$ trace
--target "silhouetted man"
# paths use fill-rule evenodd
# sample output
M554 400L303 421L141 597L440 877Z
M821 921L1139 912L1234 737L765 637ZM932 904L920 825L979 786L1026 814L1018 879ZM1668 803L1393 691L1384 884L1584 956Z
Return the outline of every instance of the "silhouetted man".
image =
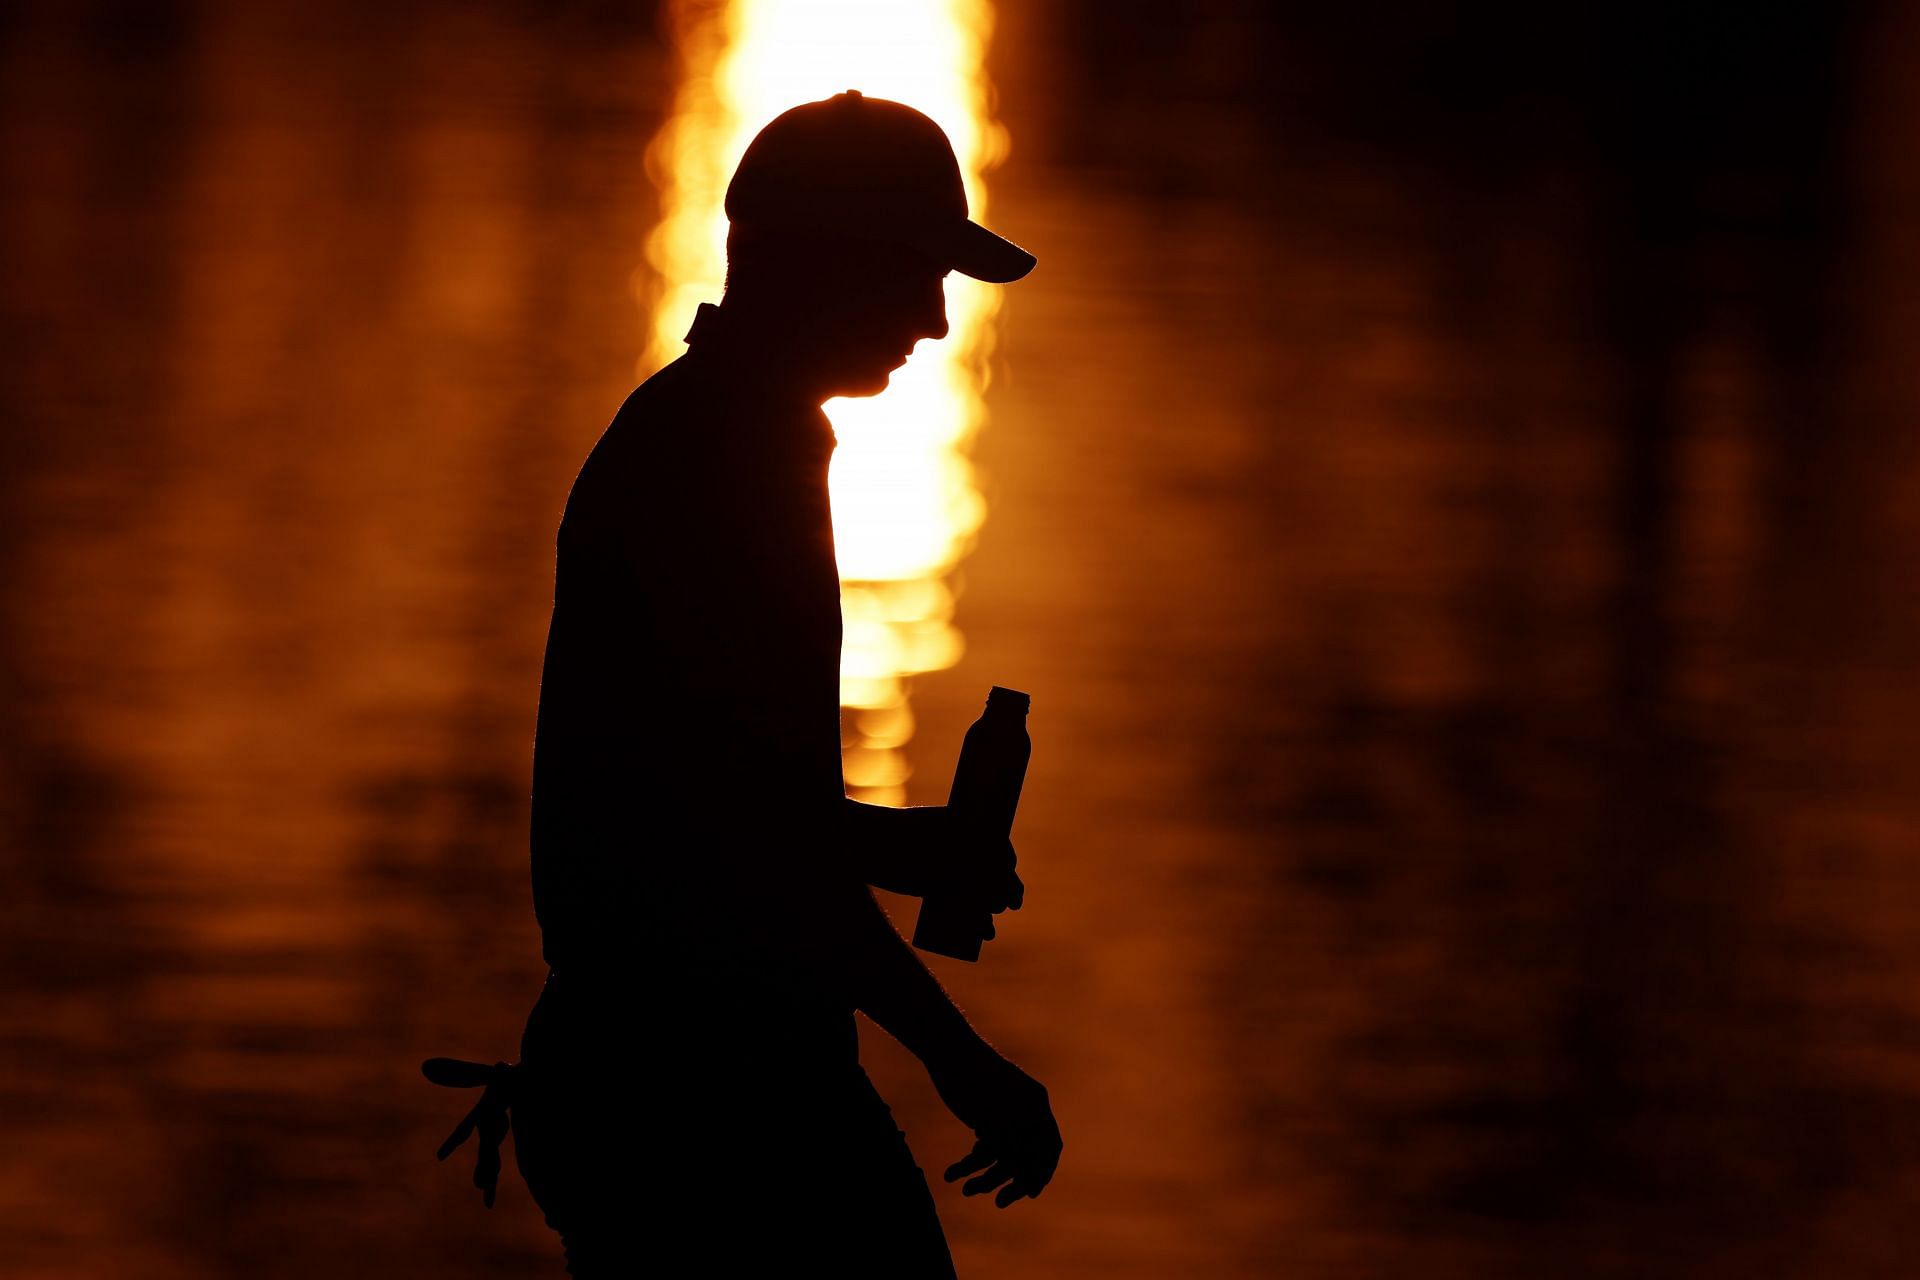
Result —
M838 687L841 618L826 476L834 441L823 400L879 393L919 339L946 336L943 278L950 269L998 283L1026 275L1033 256L970 221L952 147L932 120L909 108L850 92L785 112L750 145L727 192L729 277L721 305L701 305L684 354L632 392L578 474L559 532L555 600L543 673L535 750L532 846L534 895L550 975L526 1028L511 1092L517 1164L579 1276L628 1275L673 1258L676 1274L765 1275L821 1267L828 1276L952 1277L953 1267L925 1177L859 1062L854 1010L863 1010L924 1062L943 1100L980 1140L947 1174L1004 1206L1047 1185L1062 1147L1045 1089L979 1037L886 918L870 891L968 893L995 912L1022 904L1011 844L973 848L941 806L895 810L851 801L841 776Z

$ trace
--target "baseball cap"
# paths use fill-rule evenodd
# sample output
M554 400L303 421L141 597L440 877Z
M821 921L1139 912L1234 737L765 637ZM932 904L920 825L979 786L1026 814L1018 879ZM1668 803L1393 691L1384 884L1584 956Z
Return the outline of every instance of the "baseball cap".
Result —
M907 105L850 91L793 107L766 125L746 148L727 190L724 209L735 226L754 229L811 231L895 240L927 252L947 268L986 282L1007 283L1025 276L1036 263L1034 255L969 219L961 171L949 139L934 120Z

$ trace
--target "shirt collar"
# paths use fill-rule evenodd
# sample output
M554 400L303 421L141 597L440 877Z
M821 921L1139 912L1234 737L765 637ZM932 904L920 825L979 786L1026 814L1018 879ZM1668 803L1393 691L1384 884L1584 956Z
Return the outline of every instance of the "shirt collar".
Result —
M692 322L683 340L690 347L711 342L718 332L726 327L718 306L709 302L703 302L698 305Z

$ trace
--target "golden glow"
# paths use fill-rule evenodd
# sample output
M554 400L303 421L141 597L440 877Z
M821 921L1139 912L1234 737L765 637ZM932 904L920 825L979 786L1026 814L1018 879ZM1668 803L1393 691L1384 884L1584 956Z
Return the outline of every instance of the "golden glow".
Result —
M645 300L654 322L643 374L678 356L697 304L719 298L725 271L724 191L741 153L760 127L791 106L850 90L906 103L928 114L944 128L960 161L973 218L985 218L984 174L1005 154L1006 134L990 117L984 58L993 18L987 0L737 0L721 6L683 2L678 11L682 67L674 114L648 152L649 171L661 196L662 217L647 246L657 282ZM826 406L839 440L830 480L845 626L840 692L845 715L845 775L851 794L876 803L903 803L908 766L902 751L914 724L906 700L913 675L952 666L963 652L946 577L967 553L985 512L964 452L979 424L997 289L954 274L946 283L950 337L920 346L880 397L831 400Z

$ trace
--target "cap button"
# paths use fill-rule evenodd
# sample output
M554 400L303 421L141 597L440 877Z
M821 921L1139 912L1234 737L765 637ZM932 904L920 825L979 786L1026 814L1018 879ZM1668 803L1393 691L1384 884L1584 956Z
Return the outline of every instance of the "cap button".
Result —
M861 91L854 89L848 89L843 92L843 96L855 99L861 98Z

